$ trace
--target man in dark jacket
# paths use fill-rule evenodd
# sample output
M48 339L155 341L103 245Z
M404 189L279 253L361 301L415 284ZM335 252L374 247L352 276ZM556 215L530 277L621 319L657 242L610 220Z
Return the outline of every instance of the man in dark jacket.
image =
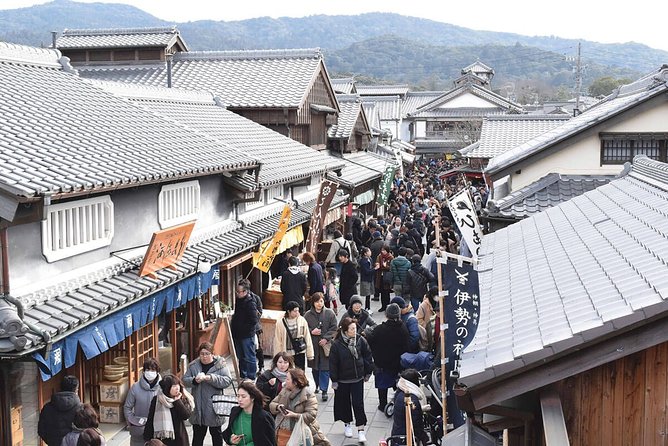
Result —
M260 318L258 311L256 300L256 295L250 291L250 282L246 279L242 279L237 283L236 292L236 298L234 314L231 321L231 330L236 352L239 359L240 374L242 378L246 378L254 380L256 376L256 355L254 338L255 338L257 326Z
M374 328L367 336L367 340L370 346L376 367L376 387L378 392L379 404L378 409L382 411L387 404L388 388L393 386L401 369L400 360L402 354L408 352L409 348L409 334L407 328L400 318L401 312L397 304L390 304L386 310L386 315L387 319L382 323Z
M409 352L416 353L420 350L419 345L421 336L418 321L410 304L405 301L402 297L396 296L391 300L391 303L397 304L401 311L401 320L405 323L409 333Z
M434 275L421 264L421 259L420 255L416 254L411 257L411 268L407 274L402 287L403 291L402 297L408 302L409 298L414 311L418 308L424 296L428 290L429 284L435 280Z
M67 434L72 431L72 425L76 412L83 406L78 395L79 382L77 378L71 375L63 376L61 387L61 391L53 394L50 401L44 405L39 417L38 426L38 434L42 440L44 440L48 446L60 446L63 438Z
M381 250L385 243L382 236L381 232L376 230L372 234L372 240L370 244L371 255L371 259L372 265L376 263ZM381 290L379 286L376 285L373 300L378 302ZM376 272L376 276L381 273Z
M347 309L350 303L350 300L353 295L357 294L357 288L358 274L356 268L350 260L348 251L342 249L338 251L337 257L342 266L339 284L339 298L341 302L345 307Z
M293 301L298 303L300 309L300 313L303 315L305 311L304 295L307 288L307 280L306 276L301 270L299 266L299 259L293 256L288 261L289 265L288 269L281 275L280 289L283 294L283 309L286 310L288 302Z

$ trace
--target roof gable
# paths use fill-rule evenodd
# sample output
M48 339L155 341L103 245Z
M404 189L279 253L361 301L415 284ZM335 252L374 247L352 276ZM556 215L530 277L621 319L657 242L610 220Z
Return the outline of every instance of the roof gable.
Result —
M471 84L467 84L455 88L445 93L439 97L423 105L416 110L410 116L417 117L442 108L471 108L464 105L465 101L470 101L474 104L474 108L496 108L515 112L520 111L522 107L495 93L478 85ZM476 98L474 103L473 101L474 96Z

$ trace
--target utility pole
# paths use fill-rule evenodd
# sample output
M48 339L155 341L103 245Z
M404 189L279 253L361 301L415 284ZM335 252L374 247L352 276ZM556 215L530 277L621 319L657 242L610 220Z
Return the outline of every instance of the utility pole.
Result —
M582 43L578 42L577 56L576 67L576 107L574 111L574 116L577 116L580 112L580 98L582 82L582 74L581 69L582 71L581 58L581 44Z

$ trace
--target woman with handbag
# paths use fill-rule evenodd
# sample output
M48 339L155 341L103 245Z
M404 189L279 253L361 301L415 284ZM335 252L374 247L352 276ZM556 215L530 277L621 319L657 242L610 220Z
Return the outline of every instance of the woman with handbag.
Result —
M292 435L295 429L299 427L300 419L306 426L314 440L312 445L327 446L332 446L322 431L316 418L318 413L318 404L315 394L310 390L304 370L296 368L288 371L288 375L285 386L276 398L269 404L270 412L276 416L277 436L277 446L284 446Z
M225 423L223 417L216 414L213 407L212 396L221 394L232 382L231 374L223 357L213 355L213 345L209 342L202 342L197 349L198 358L189 364L183 378L185 385L190 387L195 402L195 406L190 419L193 429L193 439L192 446L202 446L208 429L211 435L213 446L222 446L221 426Z
M364 382L368 381L374 369L372 355L368 344L364 338L357 334L357 325L353 319L345 317L340 324L330 352L330 374L335 395L334 404L334 421L340 420L344 422L344 435L349 438L353 436L352 422L354 413L357 430L358 441L362 443L366 442L366 434L365 427L367 420L364 408Z
M381 297L381 305L380 312L384 312L390 301L390 294L393 282L393 278L391 270L391 262L394 258L392 254L390 246L386 244L381 247L380 253L376 259L377 283L377 285L381 291L380 295Z
M227 444L243 446L249 445L264 446L276 446L276 435L274 419L270 413L263 409L265 397L252 381L245 379L240 383L237 395L238 399L238 406L234 406L231 410L227 427L222 433L222 437Z
M329 373L329 352L331 347L331 343L336 332L337 325L336 316L332 310L325 307L324 296L322 293L314 293L311 300L312 307L304 316L307 322L314 347L314 359L308 363L312 370L316 388L315 393L322 392L322 401L328 401Z
M286 305L286 309L285 316L279 321L275 325L274 350L284 350L293 356L294 360L295 366L305 370L306 364L306 359L311 360L314 358L314 354L312 341L306 319L300 315L300 309L299 304L293 301L289 301Z
M284 351L282 351L273 356L271 368L272 369L263 371L261 375L257 378L256 384L260 391L267 397L268 401L273 400L277 394L281 391L287 378L287 372L295 367L293 357Z

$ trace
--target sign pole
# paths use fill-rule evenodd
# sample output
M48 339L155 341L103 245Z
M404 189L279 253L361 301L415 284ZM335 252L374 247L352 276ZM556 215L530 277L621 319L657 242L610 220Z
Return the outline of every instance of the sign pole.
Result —
M437 274L439 298L440 343L441 353L441 399L444 434L447 433L447 428L448 424L446 398L447 394L446 377L447 372L446 367L446 332L445 328L446 326L444 308L445 304L444 300L447 293L443 288L442 264L437 261ZM440 230L440 218L435 224L436 247L437 251L437 257L441 257Z

